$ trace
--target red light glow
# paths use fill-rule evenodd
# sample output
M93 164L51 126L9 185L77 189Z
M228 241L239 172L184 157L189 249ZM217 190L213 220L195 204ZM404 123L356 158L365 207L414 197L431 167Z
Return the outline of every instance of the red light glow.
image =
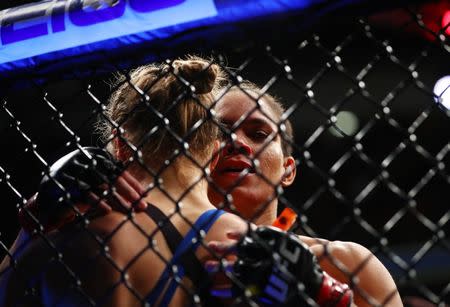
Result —
M450 10L448 10L443 14L442 21L442 26L443 28L447 26L446 30L445 31L446 35L450 35Z

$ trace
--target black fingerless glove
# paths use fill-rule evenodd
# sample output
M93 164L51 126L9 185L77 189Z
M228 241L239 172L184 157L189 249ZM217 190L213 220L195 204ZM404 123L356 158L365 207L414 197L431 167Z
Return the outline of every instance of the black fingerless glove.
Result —
M101 184L108 183L113 183L122 171L122 167L116 162L112 158L106 150L100 148L90 147L86 147L82 150L78 149L66 155L58 160L50 167L49 174L44 176L39 187L36 201L30 203L19 211L19 220L22 226L26 231L31 232L41 225L44 232L55 229L73 220L78 214L82 214L91 207L87 202L87 193L90 191L99 193L98 189Z
M249 296L254 301L264 306L309 306L311 305L348 307L352 301L352 292L347 285L339 282L321 270L316 258L295 234L284 232L272 227L264 226L248 233L239 243L237 247L237 259L233 269L236 279L234 283L234 293Z

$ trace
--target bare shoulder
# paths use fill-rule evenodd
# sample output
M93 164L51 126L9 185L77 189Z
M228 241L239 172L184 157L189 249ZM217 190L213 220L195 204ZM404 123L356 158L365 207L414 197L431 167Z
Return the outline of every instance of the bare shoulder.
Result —
M204 239L205 242L214 241L226 242L230 243L234 241L228 237L227 233L232 232L236 233L245 234L250 224L246 221L238 216L230 213L224 213L218 218L212 227L207 233ZM206 249L199 248L200 254L198 256L204 260L204 257L208 257L212 255L207 252L205 254Z
M403 306L394 281L388 270L386 268L370 250L358 243L345 241L330 241L323 239L304 236L299 236L304 243L309 246L310 250L316 255L323 270L335 278L343 282L354 285L352 287L355 294L355 301L358 306L371 306L381 304L384 306Z
M90 231L101 236L107 236L121 228L126 227L128 218L125 214L115 211L113 211L107 214L96 218L90 221L87 227Z

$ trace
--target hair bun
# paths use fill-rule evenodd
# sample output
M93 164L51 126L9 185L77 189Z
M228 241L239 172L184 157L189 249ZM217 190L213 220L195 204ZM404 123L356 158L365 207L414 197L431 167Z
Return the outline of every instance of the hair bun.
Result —
M212 64L206 61L196 60L177 60L172 63L175 69L175 73L178 73L181 77L185 79L195 87L196 93L201 94L205 94L210 92L214 87L219 69L216 64Z

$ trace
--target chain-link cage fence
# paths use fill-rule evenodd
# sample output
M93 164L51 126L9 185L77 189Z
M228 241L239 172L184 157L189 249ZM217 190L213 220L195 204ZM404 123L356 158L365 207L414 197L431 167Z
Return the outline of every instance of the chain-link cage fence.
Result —
M0 170L0 189L4 205L1 217L2 303L8 306L49 305L203 305L276 304L262 299L266 288L254 280L247 285L248 276L238 276L222 261L234 253L220 253L208 244L208 229L217 223L227 231L215 214L199 224L203 206L190 206L207 178L211 198L218 206L255 223L269 224L284 207L292 208L299 216L291 231L299 235L312 249L323 246L317 257L333 277L349 285L359 305L389 305L395 301L395 290L382 285L366 285L364 281L381 272L364 273L373 263L373 253L391 274L405 306L448 305L450 300L449 173L449 76L440 90L435 83L449 73L448 25L440 19L450 7L447 1L428 1L367 11L342 9L315 19L311 26L306 14L287 17L274 28L256 24L246 33L234 33L225 41L209 45L203 37L170 49L171 59L165 60L170 40L127 54L125 60L105 54L102 60L80 64L84 69L52 63L38 73L30 70L2 78L0 122L1 143ZM328 244L314 238L357 243L371 250L350 265L327 249ZM233 284L231 298L211 297L216 280L203 271L206 259L219 261L228 278L222 286ZM201 54L209 63L192 72L175 60L188 54ZM18 210L32 236L11 248L19 229ZM295 305L319 303L308 290L308 281L299 278L296 291L313 299ZM212 154L214 140L220 140L217 173L206 168L218 157ZM205 90L201 87L212 82L208 71L221 69L225 76ZM188 126L183 127L181 108L196 110ZM291 153L296 162L279 175L280 163ZM245 272L264 281L261 262ZM150 63L149 58L163 64L136 71L137 66ZM278 112L266 101L279 100L285 109ZM284 184L295 166L297 173L294 181ZM144 200L162 200L147 209ZM99 120L103 121L103 138L99 134ZM225 155L234 156L235 162L225 162ZM150 75L145 83L135 76ZM107 108L109 101L116 101L115 109ZM143 185L137 188L130 174ZM72 151L62 162L51 164ZM180 252L177 248L184 244L190 247ZM256 252L264 254L270 243ZM292 125L293 137L289 137L289 121ZM172 180L185 190L175 189ZM168 282L157 282L164 275ZM240 196L247 205L239 204Z

